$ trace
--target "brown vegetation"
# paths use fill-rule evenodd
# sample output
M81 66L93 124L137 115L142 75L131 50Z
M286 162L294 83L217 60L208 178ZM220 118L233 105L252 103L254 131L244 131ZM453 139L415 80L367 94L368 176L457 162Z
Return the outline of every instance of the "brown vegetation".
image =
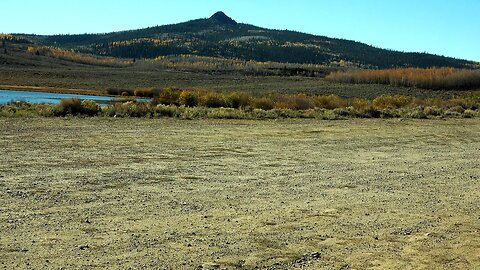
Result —
M431 68L427 69L413 68L405 68L403 69L369 70L352 70L348 71L334 72L325 77L327 80L344 83L361 84L383 84L397 86L414 87L428 89L437 89L456 90L475 89L480 88L480 70L472 70L449 68Z
M94 101L90 100L81 100L77 98L69 98L65 99L62 99L59 104L54 107L52 111L53 115L56 116L77 115L94 116L98 115L101 111L101 107Z

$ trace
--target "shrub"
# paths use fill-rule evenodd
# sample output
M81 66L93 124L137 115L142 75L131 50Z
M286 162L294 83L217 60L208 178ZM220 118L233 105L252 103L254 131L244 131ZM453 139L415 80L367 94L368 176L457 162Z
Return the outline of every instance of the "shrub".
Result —
M128 102L120 103L115 103L112 107L113 111L109 113L113 113L115 115L113 116L122 117L153 117L154 113L154 110L150 107L148 103L129 101Z
M423 111L427 117L430 116L438 116L442 115L442 111L439 107L433 106L428 106L430 107L425 107Z
M59 104L58 104L50 111L45 109L43 113L46 114L52 114L55 116L77 115L94 116L98 115L101 111L101 107L94 101L88 100L82 100L78 98L69 98L67 99L62 99Z
M139 97L149 97L151 98L159 96L160 90L155 88L135 88L134 92L134 96Z
M383 96L383 95L378 97L373 100L373 105L375 108L384 109L394 109L398 108L405 107L412 103L413 99L413 98L405 96L398 95L392 96Z
M57 116L75 115L79 115L83 113L83 107L81 99L77 98L69 98L67 99L62 99L59 104L55 107L55 112L53 113Z
M404 111L402 115L405 117L419 119L426 119L427 117L427 116L424 111L424 108L420 107L415 107L415 108L407 110Z
M180 105L180 99L179 101L181 91L179 89L175 88L164 88L160 93L158 100L161 104L170 105Z
M337 95L331 95L327 96L315 96L314 100L316 107L321 108L329 109L344 108L348 106L348 103Z
M96 102L92 100L83 100L81 103L83 110L82 114L90 116L94 116L98 115L101 111L101 106Z
M211 108L215 108L226 107L226 103L224 98L222 94L221 93L213 92L208 92L201 97L201 103L199 103L203 106Z
M277 115L278 110L274 110L272 109L268 110L258 109L254 109L251 113L253 118L256 119L275 119L279 118L278 113Z
M184 90L185 91L182 91L179 97L180 104L189 107L194 107L198 105L199 101L199 99L198 94L193 92Z
M251 103L252 97L246 93L242 92L232 92L227 95L226 94L225 100L226 106L232 108L244 108L251 105Z
M457 106L452 107L447 110L446 112L449 113L456 113L461 114L466 110L461 106L457 105Z
M46 104L32 104L27 102L19 101L11 102L7 104L3 105L0 104L0 116L5 117L25 117L46 116L53 116L52 107L54 106Z
M260 97L262 98L256 98L253 103L253 107L257 109L266 110L270 110L274 108L275 103L269 98L265 97Z
M479 112L473 111L475 110L468 109L463 112L463 117L466 118L472 118L479 115Z
M215 108L208 111L207 115L209 118L226 119L243 119L247 118L247 117L244 111L232 108Z
M160 104L155 107L155 116L158 117L177 117L181 116L181 112L180 108L174 105L168 105Z
M315 103L312 97L307 96L304 94L297 94L281 98L278 102L277 100L276 108L280 108L295 110L305 110L315 108Z
M190 107L185 107L180 116L183 119L193 119L206 118L209 113L209 111L210 109L203 107L194 107L188 108Z
M351 106L356 110L362 112L368 110L370 110L372 107L372 103L370 100L363 98L353 98L350 102L350 106Z
M351 107L347 108L337 108L333 109L333 113L338 116L343 117L345 117L354 116L355 114L352 109Z
M357 110L359 116L367 118L378 118L382 117L383 113L379 110L371 106L369 107L367 107L360 110Z
M120 96L118 95L125 96L132 96L134 95L134 91L129 89L113 88L108 88L104 91L109 95L113 95Z

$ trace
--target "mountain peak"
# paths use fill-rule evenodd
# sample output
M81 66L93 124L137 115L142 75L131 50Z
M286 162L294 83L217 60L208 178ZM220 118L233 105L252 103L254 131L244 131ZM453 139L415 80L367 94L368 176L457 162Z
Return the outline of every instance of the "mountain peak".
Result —
M224 12L220 11L214 14L208 19L213 20L214 20L223 24L234 25L235 25L238 23L230 17L225 14Z

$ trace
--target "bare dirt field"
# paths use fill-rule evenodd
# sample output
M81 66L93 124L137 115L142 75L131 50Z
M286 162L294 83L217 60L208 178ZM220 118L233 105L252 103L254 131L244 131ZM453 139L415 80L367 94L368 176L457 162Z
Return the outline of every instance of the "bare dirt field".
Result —
M323 269L480 269L480 119L422 120L364 120L358 119L338 121L298 120L259 121L204 120L186 121L169 119L61 118L0 118L0 269L214 269L218 268Z

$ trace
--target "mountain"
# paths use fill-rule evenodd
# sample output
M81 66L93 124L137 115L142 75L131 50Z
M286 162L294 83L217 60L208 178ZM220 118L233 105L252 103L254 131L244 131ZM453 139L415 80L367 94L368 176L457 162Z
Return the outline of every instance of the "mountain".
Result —
M61 35L46 36L16 35L21 38L28 39L35 43L48 46L54 46L99 55L127 58L155 58L160 56L186 54L192 55L231 58L266 62L267 61L295 63L352 66L370 68L410 67L442 67L446 66L462 68L475 66L474 62L424 53L407 53L377 48L358 42L285 30L272 30L237 22L222 12L217 12L209 18L193 20L177 24L152 27L142 29L101 34Z

